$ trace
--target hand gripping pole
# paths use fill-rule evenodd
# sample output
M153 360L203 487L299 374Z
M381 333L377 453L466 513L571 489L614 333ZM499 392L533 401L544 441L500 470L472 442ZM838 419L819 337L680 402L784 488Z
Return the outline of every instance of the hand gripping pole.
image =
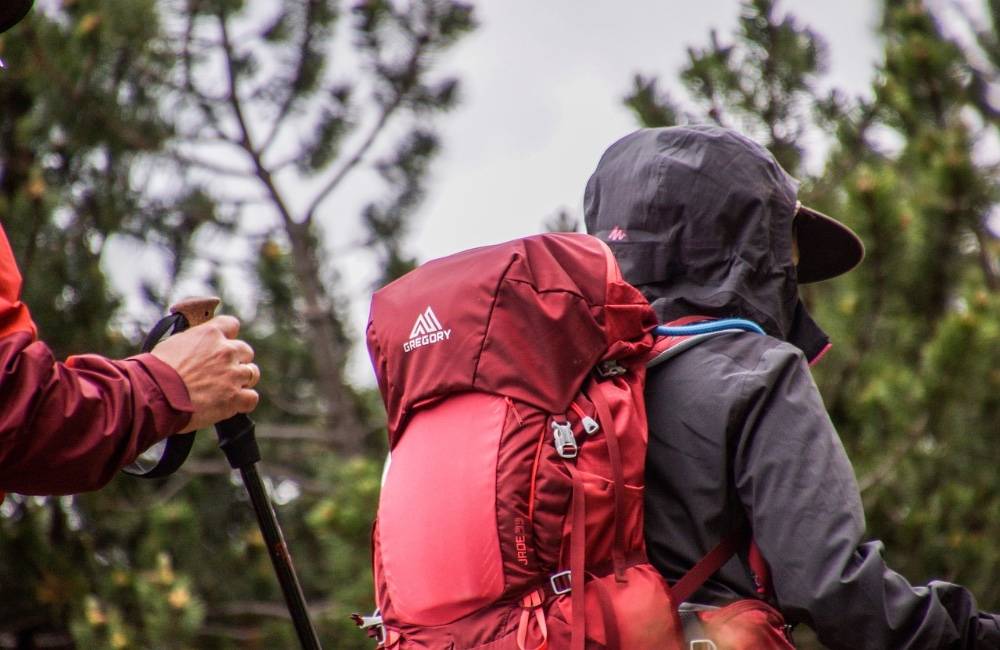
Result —
M256 464L261 458L255 435L255 422L245 414L238 414L215 425L220 447L232 468L239 470L245 487L249 495L257 520L297 634L303 650L321 650L320 643L310 620L305 599L280 527L263 483L256 469ZM141 456L123 470L127 473L145 478L157 478L176 472L186 459L193 443L195 432L174 434ZM168 331L172 334L210 320L220 302L216 297L187 299L170 308L171 314L160 321L150 332L143 344L143 351L150 351Z

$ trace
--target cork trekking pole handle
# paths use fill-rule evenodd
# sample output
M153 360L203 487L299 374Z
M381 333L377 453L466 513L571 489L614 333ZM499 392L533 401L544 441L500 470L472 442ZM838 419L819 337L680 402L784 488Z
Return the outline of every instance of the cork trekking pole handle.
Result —
M217 297L211 296L205 297L194 297L183 300L172 305L169 310L171 314L179 314L185 318L189 327L193 327L204 323L213 318L216 310L222 301Z
M177 471L185 461L193 445L195 432L191 431L173 435L155 444L138 456L134 461L123 468L124 473L149 479L165 477ZM221 302L218 297L189 297L173 305L169 308L170 314L162 319L150 330L142 344L141 352L150 352L165 335L178 333L212 319Z

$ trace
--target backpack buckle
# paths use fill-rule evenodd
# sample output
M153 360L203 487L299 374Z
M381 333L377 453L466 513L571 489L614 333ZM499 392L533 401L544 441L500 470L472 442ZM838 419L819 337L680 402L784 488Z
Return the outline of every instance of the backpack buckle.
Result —
M569 592L572 590L571 579L572 574L570 570L566 570L552 575L549 579L553 594L558 596Z
M550 425L553 430L553 435L554 445L559 456L565 459L571 459L577 457L579 448L571 426L568 422L563 423L553 420Z
M597 365L595 369L598 376L603 379L622 375L626 373L627 369L618 363L618 361L614 359L610 359L602 362Z
M380 644L384 643L386 639L386 633L382 618L378 609L370 616L366 616L356 613L352 614L351 618L359 628L367 632L368 636Z

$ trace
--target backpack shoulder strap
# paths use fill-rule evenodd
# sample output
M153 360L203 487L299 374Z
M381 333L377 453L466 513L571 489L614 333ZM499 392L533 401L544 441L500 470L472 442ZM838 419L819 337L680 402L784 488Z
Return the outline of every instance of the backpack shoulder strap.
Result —
M749 542L749 527L742 526L726 536L671 587L671 595L674 602L678 605L688 600L709 577L717 571L744 546Z
M726 536L670 588L675 604L687 601L702 584L741 549L747 548L750 567L758 593L761 597L768 598L771 594L769 569L754 541L749 526L742 526ZM735 332L749 332L765 334L764 330L755 322L745 319L713 319L701 316L688 316L654 328L654 334L658 336L646 364L647 368L656 366L707 339L724 333Z
M760 550L752 536L748 525L744 525L726 536L671 587L671 596L676 604L686 602L709 578L742 549L747 549L748 566L758 597L770 602L774 601L774 593L770 575L770 569Z

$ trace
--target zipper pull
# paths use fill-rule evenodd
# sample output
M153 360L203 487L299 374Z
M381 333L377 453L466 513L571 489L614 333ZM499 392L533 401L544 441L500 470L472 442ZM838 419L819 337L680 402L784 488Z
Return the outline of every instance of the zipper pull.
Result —
M575 458L578 454L578 445L570 424L566 422L561 423L555 420L550 423L553 430L553 435L554 445L559 456L565 459L570 459Z
M600 428L600 427L596 420L586 414L580 406L576 402L572 402L571 405L572 409L577 413L586 434L590 435L597 432Z

